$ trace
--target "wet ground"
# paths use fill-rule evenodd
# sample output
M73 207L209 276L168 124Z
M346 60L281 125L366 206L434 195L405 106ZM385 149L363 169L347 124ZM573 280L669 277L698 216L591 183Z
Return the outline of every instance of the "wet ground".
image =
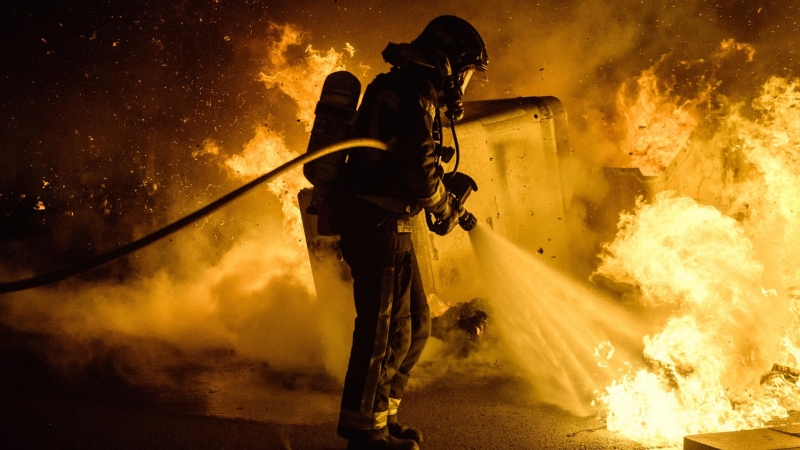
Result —
M344 449L346 443L335 435L339 383L323 375L280 373L260 364L238 362L223 355L209 355L216 364L178 364L163 372L158 383L148 385L129 382L131 360L118 356L123 349L92 350L93 359L78 371L65 376L65 367L55 367L52 360L45 361L44 350L55 344L50 337L17 333L0 328L0 448L35 449ZM445 371L428 376L405 396L401 419L422 429L427 437L423 449L636 449L641 447L608 431L596 418L578 418L557 408L532 401L527 395L531 387L517 377L489 372L480 375L467 371Z

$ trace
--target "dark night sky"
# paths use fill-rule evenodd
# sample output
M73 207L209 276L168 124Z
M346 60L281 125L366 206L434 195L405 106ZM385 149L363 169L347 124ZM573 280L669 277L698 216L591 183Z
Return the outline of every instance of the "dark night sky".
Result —
M234 151L252 137L254 124L269 123L284 132L289 146L304 149L306 136L287 97L275 89L269 90L256 78L266 65L265 50L273 36L268 33L268 23L292 23L304 31L306 40L318 49L341 48L348 42L357 49L352 65L365 64L372 68L359 75L364 83L386 67L378 55L388 41L403 42L414 38L430 19L440 14L457 14L472 22L485 38L490 56L490 83L473 89L468 99L552 94L563 100L571 116L572 138L579 152L590 153L595 139L591 116L613 121L614 95L619 86L653 64L663 54L672 52L679 59L697 59L709 56L722 40L731 38L754 45L758 53L753 63L735 62L725 69L725 95L750 97L769 75L796 76L797 6L796 2L718 1L665 2L556 0L483 2L452 1L396 2L332 0L323 2L273 1L70 1L55 5L45 1L11 1L0 6L0 145L4 161L0 166L0 240L4 253L29 264L63 262L129 241L137 227L149 230L176 218L175 211L192 209L236 186L215 166L190 158L191 151L209 137ZM43 211L33 209L39 200L48 207Z

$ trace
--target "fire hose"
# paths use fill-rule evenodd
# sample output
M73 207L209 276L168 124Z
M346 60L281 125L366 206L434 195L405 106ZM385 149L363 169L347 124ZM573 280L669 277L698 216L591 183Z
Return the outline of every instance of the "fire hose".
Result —
M381 150L387 150L386 144L377 140L365 138L359 138L348 140L328 146L316 151L304 154L280 166L231 192L200 209L144 237L111 251L66 268L49 273L11 282L0 283L0 294L9 293L42 286L60 281L70 277L102 266L145 247L183 228L212 213L260 185L270 181L296 167L310 162L335 152L357 147L369 147Z

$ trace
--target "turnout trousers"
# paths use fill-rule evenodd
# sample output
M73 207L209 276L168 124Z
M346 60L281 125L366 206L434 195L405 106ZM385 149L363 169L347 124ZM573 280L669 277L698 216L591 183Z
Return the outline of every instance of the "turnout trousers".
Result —
M388 433L387 424L397 421L397 410L412 369L419 359L430 334L430 311L423 288L410 232L395 220L384 220L375 225L375 221L351 216L342 223L341 246L343 258L351 268L355 305L357 314L350 357L344 384L337 434L346 439L376 440L385 438Z

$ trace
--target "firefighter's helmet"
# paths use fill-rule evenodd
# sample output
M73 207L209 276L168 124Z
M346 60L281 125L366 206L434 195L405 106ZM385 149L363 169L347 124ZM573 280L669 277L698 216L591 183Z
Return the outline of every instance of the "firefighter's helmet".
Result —
M488 57L483 40L473 26L461 18L446 15L435 18L429 23L418 37L408 44L400 44L390 43L382 53L385 61L397 67L414 66L422 66L434 69L431 73L435 80L436 87L442 94L440 101L445 106L447 117L452 121L460 120L464 114L462 100L463 94L471 78L475 76L480 77L485 81L488 67Z
M480 35L470 23L456 16L447 15L436 18L431 21L417 38L412 41L411 45L421 52L428 60L438 64L442 53L446 56L453 74L459 76L464 81L468 81L470 70L484 75L488 68L488 57L483 40Z

